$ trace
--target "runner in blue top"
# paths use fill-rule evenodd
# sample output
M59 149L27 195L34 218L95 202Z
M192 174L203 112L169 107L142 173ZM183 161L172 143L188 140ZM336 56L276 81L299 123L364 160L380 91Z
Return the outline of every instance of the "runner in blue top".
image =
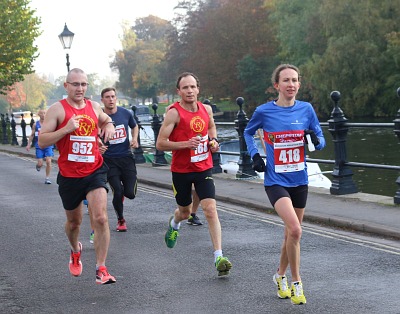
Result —
M101 93L101 100L104 105L104 112L109 115L114 122L115 126L115 137L99 149L103 154L104 160L109 167L108 174L108 181L113 193L113 204L118 220L116 230L122 232L127 231L127 228L123 213L123 205L124 197L131 199L135 198L137 190L137 173L134 156L131 149L138 147L138 126L131 111L117 105L116 89L112 88L104 88ZM129 139L129 128L131 131L131 139Z
M27 151L29 151L33 142L35 146L37 162L36 167L36 171L40 171L43 164L43 158L46 162L45 177L45 184L51 184L50 177L52 162L52 158L54 155L53 149L53 145L45 148L41 149L38 144L38 136L40 132L41 126L43 124L46 110L42 109L38 111L38 115L40 119L34 123L32 127L31 134L28 139L28 142L26 148Z
M308 182L307 167L305 157L305 144L310 140L317 150L325 148L325 140L318 120L314 110L310 103L299 101L295 99L300 87L300 73L297 67L287 64L282 64L275 69L272 75L272 84L279 94L278 99L266 103L257 107L244 132L244 136L249 153L253 160L253 169L259 172L264 172L264 182L265 190L272 205L285 224L284 239L282 246L279 267L273 279L278 288L278 298L291 298L292 304L306 304L300 273L300 242L302 231L301 227L308 194ZM255 133L262 128L266 149L266 165L260 156L254 138ZM285 273L290 265L292 283L289 288Z

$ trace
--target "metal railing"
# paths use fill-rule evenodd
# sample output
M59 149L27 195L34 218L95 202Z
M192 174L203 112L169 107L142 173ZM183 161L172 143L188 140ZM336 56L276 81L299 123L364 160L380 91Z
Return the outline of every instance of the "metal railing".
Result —
M334 146L334 160L307 158L308 161L323 164L329 164L333 165L332 178L332 185L329 192L334 195L341 195L355 193L359 191L353 179L352 167L356 167L380 169L400 171L400 166L347 161L346 136L350 128L362 127L393 128L394 132L400 140L400 109L392 123L352 123L348 122L338 104L340 97L340 93L336 91L331 93L331 98L334 102L334 108L328 121L320 123L322 127L328 127L328 131L331 133ZM232 125L237 132L240 148L240 152L220 152L213 155L213 173L222 172L219 162L221 154L239 156L238 164L239 168L235 178L240 179L245 179L258 176L252 168L252 161L247 150L247 146L244 139L243 134L249 120L244 112L242 108L244 101L243 97L237 97L236 102L239 107L237 117L234 122L216 122L217 125L226 126ZM158 133L162 123L162 117L157 114L158 105L153 103L152 108L154 112L152 116L152 122L140 122L135 112L137 107L132 106L134 116L140 127L147 125L151 126L154 133L154 145L141 145L139 136L139 147L134 150L135 157L138 163L145 162L143 147L148 150L153 150L153 158L152 165L156 167L166 165L167 163L163 152L156 149L156 144ZM1 114L1 124L2 126L0 135L3 140L3 144L8 144L11 136L11 145L18 145L15 129L16 124L12 116L11 122L6 115ZM394 196L394 204L400 204L400 176L396 181L398 188ZM22 146L26 145L26 135L23 129ZM26 123L22 116L21 124L21 128L26 127ZM397 91L400 98L400 87ZM30 119L31 127L34 119Z

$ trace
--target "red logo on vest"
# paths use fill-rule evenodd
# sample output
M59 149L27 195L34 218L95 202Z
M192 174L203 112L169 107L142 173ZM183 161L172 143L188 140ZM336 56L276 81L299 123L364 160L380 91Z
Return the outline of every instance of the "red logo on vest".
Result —
M80 136L87 136L92 135L93 132L96 126L96 125L93 119L89 116L85 114L79 119L79 128L74 131L74 134Z
M196 116L192 118L190 122L190 127L193 131L197 133L201 133L204 130L205 126L205 122L201 117L197 116Z

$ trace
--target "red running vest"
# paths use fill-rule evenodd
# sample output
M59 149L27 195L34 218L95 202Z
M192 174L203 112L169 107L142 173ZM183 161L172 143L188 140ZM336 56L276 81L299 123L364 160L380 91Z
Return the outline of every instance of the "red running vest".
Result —
M65 117L63 122L58 126L56 130L60 129L66 125L69 120L74 114L82 117L79 121L79 128L60 139L56 144L60 154L58 161L59 170L62 176L67 177L79 178L87 176L91 174L102 166L103 162L103 158L98 149L98 119L90 100L85 99L86 107L79 109L75 108L69 105L67 101L64 99L60 101L65 111Z
M169 140L176 142L183 141L187 141L194 136L198 136L201 137L201 143L196 150L189 149L175 150L172 153L171 171L179 173L201 172L213 168L212 155L209 146L208 132L209 122L209 116L205 107L201 102L197 102L198 110L197 112L189 112L180 106L179 102L175 102L170 108L175 108L178 112L180 117L180 121L170 135Z

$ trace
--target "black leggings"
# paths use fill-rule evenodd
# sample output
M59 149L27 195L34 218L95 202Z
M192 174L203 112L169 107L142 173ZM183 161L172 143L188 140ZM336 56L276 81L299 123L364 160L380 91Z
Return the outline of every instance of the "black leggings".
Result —
M108 176L108 182L113 192L113 201L112 201L114 209L119 219L123 219L123 197L126 197L130 199L134 199L136 195L137 191L137 173L136 168L135 161L131 155L126 157L118 158L104 158L106 162L109 167Z
M134 199L136 195L137 189L137 180L136 176L125 177L113 176L108 179L108 181L110 186L113 192L113 201L112 199L113 206L118 217L118 219L123 219L123 196L124 196L130 199Z

